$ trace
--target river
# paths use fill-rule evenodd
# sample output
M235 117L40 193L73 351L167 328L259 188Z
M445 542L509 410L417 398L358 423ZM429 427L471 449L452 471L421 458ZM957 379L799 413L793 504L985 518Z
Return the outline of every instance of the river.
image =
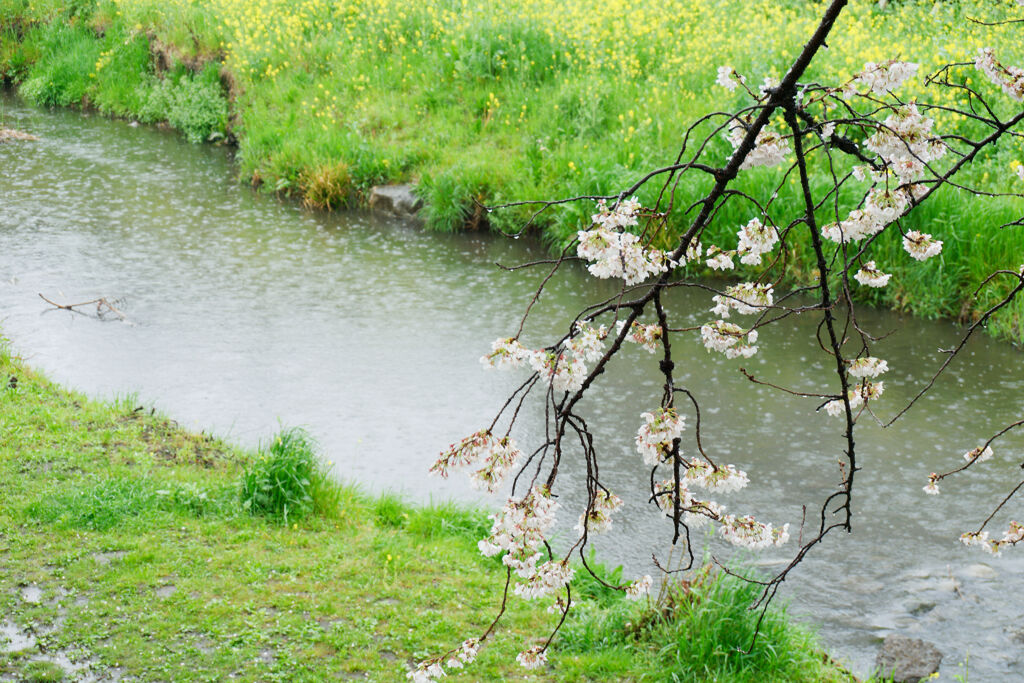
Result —
M518 377L483 370L478 361L493 339L511 334L542 273L504 272L494 263L515 264L547 255L532 239L499 239L487 234L436 234L366 213L314 213L239 185L227 150L186 144L171 132L65 111L40 111L5 95L0 105L3 123L39 135L39 142L0 145L0 327L16 351L55 380L99 398L124 397L165 412L181 423L250 446L268 438L282 425L305 425L318 441L337 476L376 491L395 490L414 500L453 498L490 504L458 476L446 482L425 475L440 449L487 424ZM972 682L1024 675L1024 557L1010 549L1000 560L960 546L957 536L978 524L1018 478L1024 439L1013 435L996 445L996 458L945 484L938 498L921 492L929 472L954 468L963 453L1024 411L1024 356L1009 345L978 336L927 398L894 427L884 431L863 418L858 435L860 463L853 534L834 534L795 571L781 593L793 613L814 623L832 653L862 675L870 670L881 638L895 632L933 641L945 655L942 680L950 680L968 655ZM813 412L815 404L746 382L737 363L706 352L695 335L674 344L681 374L703 403L705 439L721 458L749 472L752 486L723 500L731 510L798 527L803 503L815 505L839 483L836 462L843 445L840 421ZM640 412L656 407L661 391L656 361L636 347L600 379L600 392L581 406L598 432L605 484L628 501L611 534L598 542L599 557L635 573L649 571L651 552L663 554L670 530L645 500L648 474L632 444ZM914 394L961 332L952 324L866 310L861 317L876 330L900 329L874 351L891 365L879 411L886 416ZM829 364L814 344L811 317L763 331L760 354L743 364L757 375L804 390L817 390ZM583 305L613 290L573 266L549 287L526 331L524 343L542 346ZM67 303L107 296L130 322L54 310L36 294ZM707 292L674 291L666 304L693 324L707 320ZM582 504L579 465L565 464L562 517L574 523ZM526 444L542 429L542 413L527 410L517 436ZM796 549L792 543L751 560L769 571Z

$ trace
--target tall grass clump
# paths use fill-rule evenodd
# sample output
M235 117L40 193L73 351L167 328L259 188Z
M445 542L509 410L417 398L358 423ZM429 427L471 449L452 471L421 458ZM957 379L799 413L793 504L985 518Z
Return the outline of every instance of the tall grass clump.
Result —
M297 519L314 512L328 515L337 511L342 495L342 487L330 479L325 467L318 456L316 444L310 435L301 428L285 429L274 437L268 447L261 448L259 454L247 467L242 478L240 493L243 508L251 514L279 518L286 522L291 519Z
M784 608L771 607L758 626L761 611L750 607L760 595L761 586L723 572L711 572L705 568L690 581L677 581L664 586L659 599L645 606L626 602L589 609L586 604L564 627L559 645L563 651L585 653L599 661L603 654L612 662L616 653L645 653L657 674L651 679L678 682L728 681L732 683L850 681L826 658L813 633L790 621Z
M100 56L101 45L87 28L75 25L54 24L36 30L33 36L37 42L38 60L18 89L20 94L34 103L45 106L65 106L81 103L86 96L90 83L89 75Z

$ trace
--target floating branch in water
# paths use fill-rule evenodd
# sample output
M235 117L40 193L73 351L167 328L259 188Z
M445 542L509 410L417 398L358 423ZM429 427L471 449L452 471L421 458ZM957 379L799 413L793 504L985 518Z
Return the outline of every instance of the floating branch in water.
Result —
M105 311L113 312L122 321L129 322L127 316L104 297L99 298L83 302L71 304L60 304L51 300L42 294L38 293L39 297L49 304L59 309L74 311L78 307L86 306L96 304L96 313L98 317L103 317Z

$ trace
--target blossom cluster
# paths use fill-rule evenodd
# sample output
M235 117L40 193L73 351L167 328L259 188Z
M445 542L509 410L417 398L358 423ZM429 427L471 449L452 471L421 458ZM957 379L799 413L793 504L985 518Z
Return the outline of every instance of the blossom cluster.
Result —
M582 513L574 530L581 535L586 531L590 533L603 533L611 529L612 524L611 513L622 507L623 501L616 495L604 490L598 490L595 495L589 508Z
M578 232L577 256L592 263L588 266L589 273L601 279L622 278L627 286L639 284L652 275L664 272L676 265L663 251L656 249L645 249L640 242L640 238L625 229L638 224L638 216L641 209L639 202L635 198L621 201L612 209L608 209L603 201L598 203L598 212L592 216L593 229Z
M773 166L783 163L791 150L787 139L765 127L760 130L756 136L754 148L747 155L739 166L740 170L744 170L762 166ZM747 133L746 122L737 119L731 125L726 137L735 150L739 148Z
M736 253L735 251L725 251L714 245L707 248L707 256L711 258L706 259L706 265L713 270L730 270L735 267L732 258Z
M756 342L758 338L757 330L745 331L739 326L721 319L707 323L701 327L701 338L706 349L716 351L725 354L727 358L733 359L741 356L748 358L754 355L758 349Z
M500 438L496 437L488 430L482 430L465 438L457 444L451 444L430 469L430 472L446 478L451 468L467 467L481 464L482 466L470 473L470 478L474 486L492 493L498 489L523 455L522 451L515 446L514 440L507 436Z
M725 513L725 507L712 500L699 500L695 498L685 483L681 482L679 489L679 504L683 522L692 529L704 527L710 520L719 520ZM674 480L667 479L660 482L656 482L654 488L655 502L662 511L668 514L672 514L674 510L674 495L676 488Z
M867 261L858 271L854 276L855 280L862 285L877 288L884 287L888 282L892 275L885 273L878 269L875 261Z
M546 649L542 646L535 646L535 647L519 653L516 659L525 669L536 669L546 664L547 660Z
M941 253L943 242L939 240L935 240L930 234L920 232L916 230L910 230L904 237L902 241L905 251L913 258L917 260L922 261Z
M515 338L497 339L491 344L491 353L481 357L480 362L487 368L496 368L503 369L519 367L528 362L533 352L527 349Z
M779 241L779 236L774 226L764 224L756 217L751 220L736 233L739 239L737 251L743 264L750 265L761 265L762 255L769 253Z
M848 400L852 411L856 411L867 405L869 401L879 398L884 392L884 382L871 382L866 379L848 391ZM830 416L837 417L845 415L845 408L842 399L834 399L825 404L824 408Z
M749 482L747 474L730 464L724 464L716 466L693 457L687 464L687 468L684 477L686 481L710 491L725 493L735 492L745 487Z
M739 84L744 83L746 79L735 71L731 66L724 65L718 67L717 72L716 84L726 89L731 92L735 91Z
M596 328L586 323L577 323L575 327L577 334L569 341L567 345L574 355L588 362L598 361L604 354L604 341L609 333L607 328L604 324Z
M491 516L493 523L489 536L478 543L478 547L482 554L489 557L507 551L512 560L527 562L533 556L533 565L539 557L539 552L534 558L533 554L544 541L555 521L555 513L560 506L543 487L533 486L529 492L520 498L510 497L500 512ZM512 565L510 560L504 564Z
M734 545L753 550L759 550L767 547L783 545L789 540L789 523L785 524L780 528L773 528L772 523L761 523L751 516L738 517L731 515L725 515L720 520L720 534L728 541Z
M759 284L751 282L746 282L727 287L722 295L715 295L711 298L716 304L711 313L724 318L730 317L730 311L734 310L739 314L744 315L753 314L773 304L773 286L769 284Z
M679 501L683 523L692 528L699 528L711 521L719 522L719 532L725 540L736 546L754 550L761 549L773 545L782 545L789 540L788 523L777 529L770 523L761 523L751 516L736 516L726 513L726 507L712 500L699 500L694 497L685 484L681 484L679 491ZM659 507L665 512L671 514L674 508L675 481L665 480L655 484L655 499ZM728 478L735 478L734 474Z
M918 186L911 185L895 189L876 187L870 190L865 198L863 208L851 211L847 219L840 222L827 224L822 227L822 236L841 245L875 235L903 214ZM904 249L916 260L925 260L941 253L943 242L935 239L931 235L914 230L907 233L903 240ZM855 276L858 282L872 286L883 286L888 280L888 276L884 276L884 281L879 277L870 277L869 272L861 276Z
M931 134L933 120L921 114L915 103L908 103L901 106L888 116L875 133L866 140L865 146L884 160L904 183L909 183L921 174L925 165L944 156L947 149L943 142Z
M640 416L646 421L638 430L636 438L637 450L642 457L645 464L653 466L658 464L671 453L673 442L678 439L685 428L685 416L680 416L673 407L660 408L653 412L645 412Z
M492 352L479 359L486 368L511 368L529 365L545 384L550 384L555 391L579 391L588 374L586 362L600 359L604 352L604 341L609 333L605 325L596 328L587 323L577 323L574 336L567 342L565 350L531 350L524 347L515 338L499 339L492 343Z
M965 546L978 546L994 556L999 556L1004 547L1017 544L1024 540L1024 524L1012 520L1001 539L990 538L988 531L974 532L969 532L961 535L960 540Z
M994 455L991 446L980 447L980 446L965 453L963 457L969 463L986 461Z
M455 650L449 653L445 666L451 669L460 669L474 661L479 653L480 640L476 638L470 638L465 641ZM406 674L413 683L428 683L442 677L446 676L442 662L443 657L430 659L419 663L416 669Z
M919 65L915 63L892 60L878 64L871 62L867 62L863 70L854 78L854 82L866 86L870 92L880 95L884 95L897 89L918 71Z
M536 567L528 566L521 567L517 571L524 580L516 585L513 590L515 594L527 599L534 599L543 597L565 586L572 580L575 570L569 566L568 560L550 560Z
M851 211L846 220L836 223L827 224L822 227L822 235L828 239L837 243L847 243L875 235L902 215L910 201L911 187L894 189L883 187L874 187L868 193L864 201L863 208Z
M859 378L863 378L867 377L872 378L876 377L888 371L888 366L887 361L874 357L866 356L854 360L849 363L848 371L851 376Z
M631 326L629 334L624 339L639 345L650 353L655 353L657 349L657 344L664 334L661 325L657 324L644 324L634 321ZM618 331L621 331L626 321L619 321L618 326Z
M654 484L654 498L657 505L666 513L673 513L677 496L683 523L692 528L698 528L713 520L720 524L719 531L724 538L734 545L751 549L758 549L773 545L780 545L788 541L788 524L780 528L773 528L771 524L760 523L750 516L739 517L727 514L724 506L712 500L700 500L694 497L689 487L696 486L712 492L729 493L737 491L745 487L750 481L746 473L729 464L715 465L697 458L684 462L686 472L680 479L678 490L674 479L664 480ZM659 433L649 436L651 430L645 425L636 439L647 464L656 464L661 454L668 453L672 438L676 438L679 432L665 428ZM654 448L648 447L641 449L641 444L661 439ZM644 417L650 424L656 421L651 413L644 413Z
M1014 66L1006 67L996 60L994 52L990 47L980 49L975 61L975 67L983 73L993 83L1001 88L1008 96L1019 102L1024 100L1024 69Z
M550 384L556 392L566 391L571 392L579 391L587 375L587 369L582 359L578 356L548 351L539 351L530 356L529 362L532 369L536 372L545 384Z
M628 600L637 600L644 596L649 594L653 582L652 577L648 575L644 575L641 579L632 582L625 588L625 595Z
M528 599L543 597L565 586L573 579L574 571L565 560L550 560L538 566L541 555L540 548L545 542L555 522L555 513L559 506L546 489L534 485L528 493L520 498L510 497L501 511L491 516L493 522L489 537L479 540L478 547L483 555L490 557L504 552L502 562L517 574L520 580L513 589L516 594Z

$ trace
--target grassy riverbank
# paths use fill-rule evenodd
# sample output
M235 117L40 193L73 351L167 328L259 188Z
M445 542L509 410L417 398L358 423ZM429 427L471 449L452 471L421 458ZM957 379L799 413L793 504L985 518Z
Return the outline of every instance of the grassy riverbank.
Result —
M505 572L497 561L480 556L474 544L489 526L484 513L452 505L410 506L393 497L372 497L346 485L314 484L305 515L301 496L292 498L287 518L268 495L249 505L253 483L276 481L269 473L300 472L306 440L292 431L262 454L244 452L207 435L191 433L131 400L110 404L92 401L52 384L0 346L0 624L0 678L41 681L120 675L137 680L344 680L403 681L408 664L481 632L494 614ZM757 587L706 580L692 592L678 591L663 610L625 601L583 578L572 584L581 606L552 650L550 667L530 675L531 680L572 681L610 680L847 681L852 679L824 660L814 638L776 612L767 620L755 651L745 656L734 649L748 644L756 614L745 609ZM514 656L554 622L543 606L513 598L505 623L463 680L500 680L524 676Z
M799 0L674 0L668 3L534 0L500 5L472 0L417 2L410 0L257 0L0 0L0 73L30 99L44 105L86 105L115 116L171 124L193 141L235 139L240 173L266 189L300 198L312 206L336 207L359 201L371 184L415 181L428 202L424 214L428 227L448 230L488 223L496 229L518 228L526 213L517 209L485 215L472 203L619 191L645 170L673 159L684 126L709 111L742 106L742 97L713 86L716 66L728 63L745 73L752 84L780 74L813 29L821 4ZM940 193L904 227L924 229L946 243L942 257L921 265L902 254L898 238L885 239L868 254L895 276L889 288L860 293L873 303L928 316L973 318L1000 294L999 283L976 302L970 295L992 268L1018 268L1022 227L998 229L1024 213L1024 201L969 198L952 189ZM1007 63L1024 63L1022 42L1008 39L1013 27L991 28L967 21L1015 12L1012 0L914 1L854 0L809 77L832 84L846 79L870 60L898 57L920 62L922 75L944 62L971 60L980 45L996 45ZM1024 155L1019 144L992 149L965 173L970 183L984 190L1008 190L1015 179L1008 167ZM579 204L545 214L538 225L544 239L557 245L572 237L593 207ZM793 283L810 280L816 268L804 234L789 243L788 276ZM999 336L1024 340L1024 301L999 312L990 327ZM706 241L732 245L737 227L750 219L738 207L721 212ZM945 103L948 96L917 77L902 94ZM936 111L937 131L972 133L963 117ZM756 188L770 176L752 170L740 188ZM680 196L695 196L703 179L683 182ZM800 204L787 201L796 187L787 184L776 207ZM714 139L710 149L724 159L728 143ZM1017 103L997 97L1003 115Z

